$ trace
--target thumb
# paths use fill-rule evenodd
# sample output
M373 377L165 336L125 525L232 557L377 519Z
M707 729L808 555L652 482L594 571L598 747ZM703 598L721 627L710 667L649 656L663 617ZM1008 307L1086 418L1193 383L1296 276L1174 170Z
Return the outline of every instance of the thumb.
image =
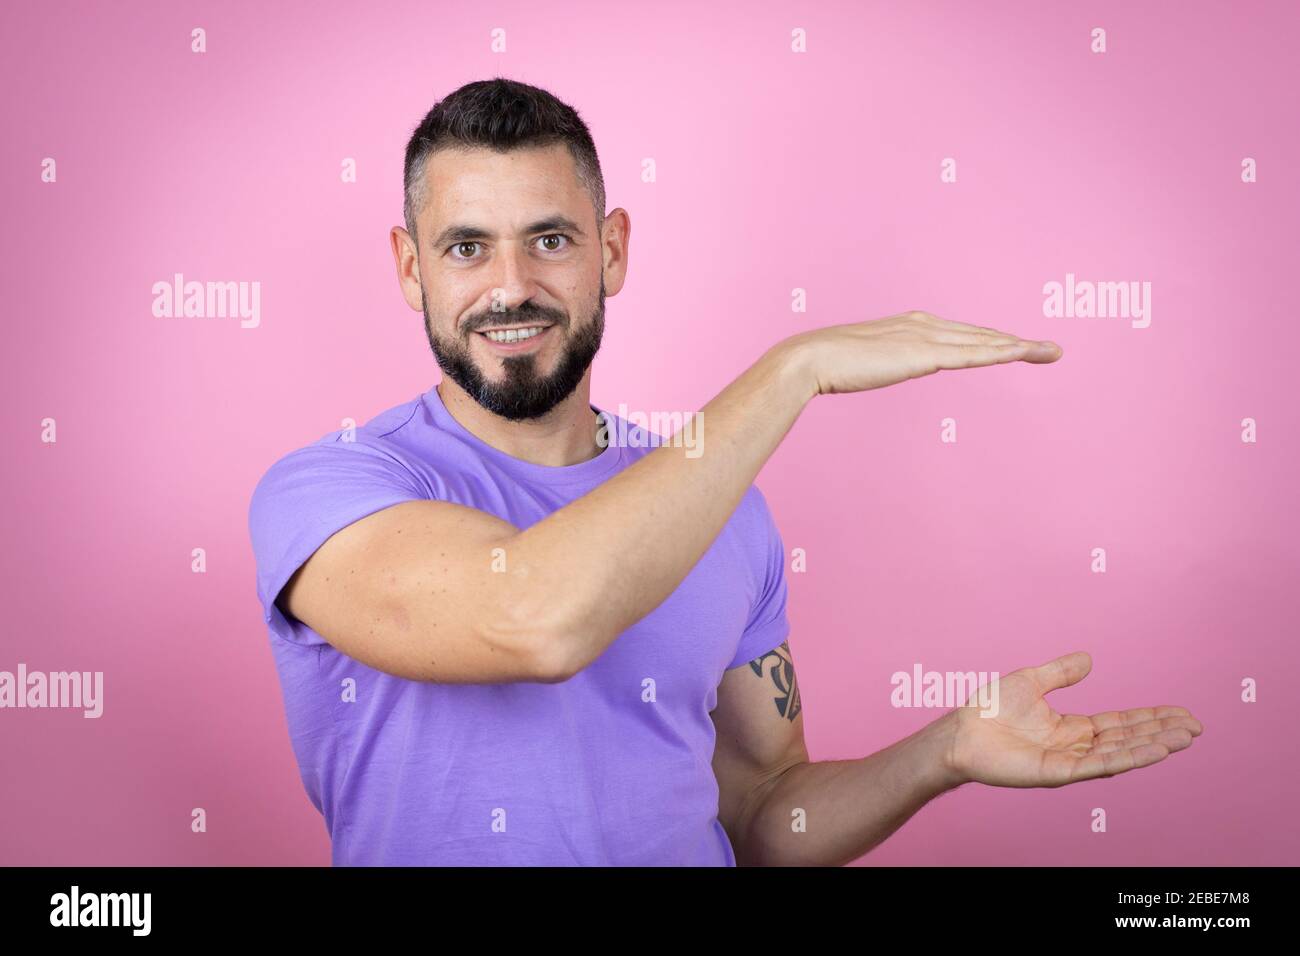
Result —
M1075 652L1063 656L1035 668L1031 668L1031 672L1042 693L1073 685L1081 680L1090 672L1092 664L1090 655L1085 652Z

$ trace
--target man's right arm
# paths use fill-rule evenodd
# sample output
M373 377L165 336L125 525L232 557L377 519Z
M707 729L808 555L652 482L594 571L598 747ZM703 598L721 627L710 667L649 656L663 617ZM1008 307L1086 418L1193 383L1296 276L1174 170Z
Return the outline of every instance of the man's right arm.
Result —
M1055 361L1060 352L1002 332L946 321L921 312L801 333L777 344L700 411L708 436L706 451L693 459L668 442L591 491L524 530L476 509L442 501L411 501L385 508L336 532L303 565L282 591L281 606L346 654L376 669L412 679L457 683L565 680L595 660L616 637L663 602L703 556L808 401L817 395L873 389L938 371L1023 360L1038 363Z

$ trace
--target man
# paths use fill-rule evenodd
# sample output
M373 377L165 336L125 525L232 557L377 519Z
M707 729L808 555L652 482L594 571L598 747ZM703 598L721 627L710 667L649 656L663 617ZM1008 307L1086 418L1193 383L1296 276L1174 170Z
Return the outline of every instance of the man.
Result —
M626 275L630 221L623 208L606 214L603 182L591 136L576 112L541 89L499 78L465 85L434 106L406 147L405 225L390 234L399 282L407 303L423 312L428 339L444 377L439 385L350 432L335 432L278 460L258 484L249 509L258 580L302 778L331 833L334 864L719 865L848 863L882 841L932 797L969 781L1013 787L1051 787L1149 765L1188 745L1202 727L1184 709L1171 707L1061 718L1042 695L1081 680L1091 664L1077 653L999 680L997 718L959 706L911 736L863 760L809 762L788 633L784 547L754 476L815 396L874 389L946 369L1059 359L1059 347L918 312L802 333L775 344L699 413L707 431L700 455L672 442L609 442L632 426L589 404L590 368L602 336L605 295L619 293Z

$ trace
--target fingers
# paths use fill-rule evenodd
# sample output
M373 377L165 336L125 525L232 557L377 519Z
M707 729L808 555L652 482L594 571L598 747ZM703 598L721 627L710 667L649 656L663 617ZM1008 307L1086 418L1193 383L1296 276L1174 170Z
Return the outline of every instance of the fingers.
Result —
M1013 344L982 344L975 342L968 344L958 344L939 342L931 343L929 347L933 349L935 366L939 369L960 369L987 366L1015 361L1024 361L1036 364L1044 364L1056 361L1061 355L1060 347L1050 343L1037 343L1022 340Z
M1056 361L1062 356L1063 350L1059 345L1047 340L1033 343L1033 347L1021 360L1034 364L1048 364Z
M920 333L932 341L958 345L981 344L991 345L1006 344L1015 344L1027 341L1018 336L1008 333L971 327L965 328L951 328L947 326L935 326L927 328Z
M992 334L998 336L1006 336L1020 340L1018 336L996 329L948 320L927 312L914 312L906 314L922 325L928 325L937 329L944 329L957 332Z
M1065 350L1055 342L1051 342L1044 338L1044 342L1034 342L1034 346L1024 357L1023 361L1037 365L1046 365L1053 362L1065 355Z
M1148 742L1134 747L1103 753L1092 753L1076 761L1068 770L1064 782L1074 782L1106 776L1110 776L1151 765L1169 756L1170 750L1160 743Z
M1196 735L1201 734L1202 726L1185 708L1167 705L1163 705L1153 708L1138 708L1122 711L1112 711L1095 714L1089 717L1095 733L1100 737L1118 729L1135 729L1141 726L1163 721L1162 726L1186 726Z
M1025 347L1025 354L1014 358L1004 358L994 352L984 352L987 361L975 361L968 364L942 365L941 368L962 368L980 365L1000 364L1005 361L1021 360L1037 364L1045 364L1059 359L1064 352L1055 342L1027 340L1013 334L990 328L951 321L923 312L913 312L904 314L913 321L930 328L935 342L966 347L981 346L1019 345Z
M1194 718L1169 718L1147 722L1128 728L1116 728L1102 732L1093 738L1094 745L1108 744L1130 740L1162 732L1175 730L1184 731L1193 737L1201 735L1202 727Z
M943 343L931 343L928 347L934 350L930 356L937 370L948 370L990 366L1024 359L1031 350L1031 345L1027 343L996 345L954 345Z
M1166 715L1144 719L1133 719L1127 724L1117 724L1099 734L1086 754L1077 758L1059 751L1050 761L1053 777L1061 783L1067 783L1126 772L1158 762L1170 754L1188 748L1203 729L1200 723L1181 707L1160 707L1102 714L1093 716L1094 723L1101 717L1103 723L1121 721L1132 715L1161 713Z
M1192 744L1193 736L1187 729L1179 728L1121 740L1115 740L1095 746L1088 755L1103 755L1137 748L1153 744L1161 745L1171 753L1184 749Z
M956 330L990 332L997 334L1007 334L991 328L958 322L942 318L934 314L922 311L913 311L904 315L917 322L939 328L946 328Z
M1125 726L1114 726L1095 733L1094 743L1101 743L1133 738L1166 730L1185 729L1193 736L1199 736L1203 730L1202 724L1191 715L1185 716L1173 716L1142 721Z

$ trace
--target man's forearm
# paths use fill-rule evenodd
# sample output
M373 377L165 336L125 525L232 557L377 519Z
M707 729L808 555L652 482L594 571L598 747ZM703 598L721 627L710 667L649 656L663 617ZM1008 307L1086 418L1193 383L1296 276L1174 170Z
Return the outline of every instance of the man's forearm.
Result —
M965 782L947 763L954 722L950 712L912 735L863 759L797 763L770 782L743 823L734 848L738 865L839 866L853 861L884 841L931 799Z
M508 574L502 576L502 601L510 601L519 629L531 629L564 648L566 671L577 671L597 658L619 634L653 610L673 592L714 541L760 470L817 390L803 373L796 350L783 344L774 347L701 410L705 440L703 453L691 459L684 448L665 444L580 498L519 533L506 543Z

